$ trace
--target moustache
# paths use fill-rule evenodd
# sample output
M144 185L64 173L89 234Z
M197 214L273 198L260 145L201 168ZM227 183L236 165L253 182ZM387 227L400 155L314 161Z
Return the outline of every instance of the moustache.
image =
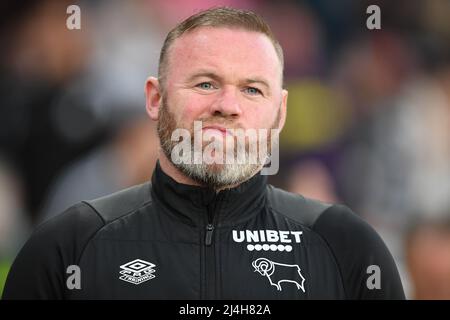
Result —
M208 127L213 127L217 126L218 127L222 127L229 130L232 129L244 129L244 127L240 124L232 120L225 120L225 121L220 117L215 117L213 118L209 117L211 118L198 119L194 121L201 121L202 125L202 129ZM192 129L194 125L195 124L192 124Z

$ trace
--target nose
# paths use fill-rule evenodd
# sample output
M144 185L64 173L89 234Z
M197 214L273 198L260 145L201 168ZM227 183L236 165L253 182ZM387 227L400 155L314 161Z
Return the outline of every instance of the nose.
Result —
M236 88L232 86L224 86L218 98L211 106L210 111L212 115L227 117L239 117L242 113L242 109L239 100L238 94Z

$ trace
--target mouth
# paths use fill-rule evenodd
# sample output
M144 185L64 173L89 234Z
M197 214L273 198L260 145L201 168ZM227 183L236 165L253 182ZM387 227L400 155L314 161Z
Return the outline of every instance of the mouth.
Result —
M203 133L204 132L208 131L216 134L219 133L223 135L227 135L230 134L227 128L221 126L215 125L210 125L208 126L204 126L202 129Z

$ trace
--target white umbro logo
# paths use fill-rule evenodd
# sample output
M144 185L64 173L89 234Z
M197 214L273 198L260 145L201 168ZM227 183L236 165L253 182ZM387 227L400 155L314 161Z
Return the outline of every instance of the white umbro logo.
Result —
M138 259L134 260L120 266L122 270L119 272L122 276L119 277L119 279L135 284L140 284L151 279L155 278L154 274L157 270L153 269L156 265L144 260Z

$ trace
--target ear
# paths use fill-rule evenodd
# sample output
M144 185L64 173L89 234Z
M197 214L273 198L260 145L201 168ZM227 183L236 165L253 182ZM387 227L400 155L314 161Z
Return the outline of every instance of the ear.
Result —
M285 124L287 113L287 109L288 91L285 89L283 89L282 92L282 96L280 110L280 118L279 127L280 133Z
M162 95L159 82L157 78L153 77L149 77L146 82L145 86L146 104L146 110L150 118L156 122L159 118L159 112L162 101Z

